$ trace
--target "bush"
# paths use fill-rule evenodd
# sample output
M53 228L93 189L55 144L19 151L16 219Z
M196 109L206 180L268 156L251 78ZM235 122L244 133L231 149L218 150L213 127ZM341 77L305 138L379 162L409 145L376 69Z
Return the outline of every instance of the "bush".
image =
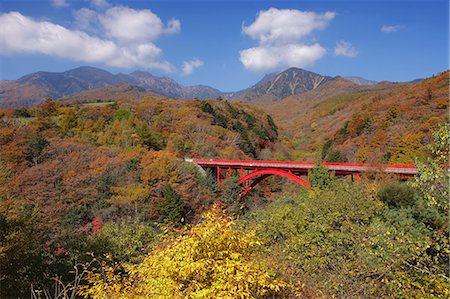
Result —
M264 241L279 267L293 272L295 276L291 280L297 280L316 289L316 294L332 298L425 298L432 297L445 298L448 294L448 282L445 275L432 259L429 251L435 251L433 232L414 217L414 209L384 209L371 199L370 195L362 186L337 181L332 188L315 189L295 195L285 196L270 204L266 208L254 212L244 226L257 227L257 233Z
M146 254L159 235L159 230L148 224L135 220L129 221L125 220L118 223L112 222L104 224L102 228L93 234L88 240L89 245L87 246L98 256L105 255L109 255L113 261L125 261L133 263L141 261L144 254Z
M253 232L245 233L237 229L229 217L222 211L218 205L214 205L212 209L203 215L202 222L187 229L180 231L178 235L168 237L151 251L141 264L134 266L126 266L127 275L116 274L114 267L104 266L97 272L92 273L88 279L91 285L84 290L84 296L91 298L220 298L278 298L283 289L287 287L286 283L275 277L266 263L258 255L261 246Z
M314 187L321 189L327 188L335 182L335 177L333 172L329 172L327 168L324 167L318 162L315 167L311 170L308 176L311 186Z
M388 207L393 208L410 207L414 205L417 199L416 191L406 183L394 182L383 186L378 190L377 195L380 200L385 203Z

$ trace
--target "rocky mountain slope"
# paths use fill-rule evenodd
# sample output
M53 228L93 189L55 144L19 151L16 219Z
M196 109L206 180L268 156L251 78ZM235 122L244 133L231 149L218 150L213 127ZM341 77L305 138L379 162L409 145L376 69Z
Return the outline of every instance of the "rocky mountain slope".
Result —
M328 76L324 76L298 68L290 68L279 73L266 75L261 81L241 93L235 100L246 102L251 102L255 101L264 102L272 102L280 100L289 96L296 95L315 89L329 81L333 80L333 78Z

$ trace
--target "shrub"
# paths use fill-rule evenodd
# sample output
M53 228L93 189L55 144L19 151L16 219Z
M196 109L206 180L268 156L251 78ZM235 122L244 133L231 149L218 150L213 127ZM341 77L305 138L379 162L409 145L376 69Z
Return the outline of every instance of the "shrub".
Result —
M415 190L408 185L404 183L397 182L393 182L383 186L379 189L377 195L380 200L385 203L388 207L393 208L409 207L414 205L417 199L416 195Z
M92 286L84 288L83 295L90 298L228 298L272 298L280 294L287 285L284 281L277 279L257 253L261 246L254 232L245 233L237 229L229 217L222 211L218 205L214 205L210 211L204 214L202 222L179 232L178 236L169 236L151 251L141 264L134 266L124 266L128 274L124 275L117 274L112 266L104 266L97 272L93 272L88 279Z
M309 180L312 187L315 187L321 189L329 187L329 186L335 182L335 177L333 172L329 172L327 168L323 167L319 161L313 169L312 169L308 175Z

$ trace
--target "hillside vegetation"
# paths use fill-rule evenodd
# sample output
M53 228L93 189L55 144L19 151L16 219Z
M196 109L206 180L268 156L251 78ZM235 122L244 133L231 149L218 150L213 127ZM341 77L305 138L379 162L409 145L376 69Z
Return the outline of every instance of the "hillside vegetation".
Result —
M448 183L449 126L445 112L448 107L448 72L415 85L389 83L363 91L319 97L321 91L334 92L326 83L314 90L315 101L288 97L272 107L276 120L262 110L242 103L219 100L171 100L138 92L135 98L100 98L91 103L58 102L48 99L36 107L0 110L0 298L7 298L75 298L445 298L449 297ZM211 173L203 173L193 164L184 161L186 157L195 158L290 160L296 159L380 162L417 162L418 175L407 182L393 177L363 177L360 185L337 177L318 166L309 175L311 191L276 177L269 178L243 199L235 176L218 185ZM307 102L303 116L282 118L279 109L295 110L281 104ZM353 84L334 80L334 84L344 84L353 90Z
M293 158L301 160L312 160L323 159L329 161L340 161L374 163L413 163L416 157L424 158L427 154L427 146L431 138L430 130L442 122L448 122L448 107L449 71L435 77L427 79L415 84L403 84L381 83L366 88L369 90L362 90L343 81L338 85L339 81L334 81L332 86L325 86L297 97L290 97L270 105L262 105L258 107L270 112L282 129L286 138L292 141L292 146L296 151Z

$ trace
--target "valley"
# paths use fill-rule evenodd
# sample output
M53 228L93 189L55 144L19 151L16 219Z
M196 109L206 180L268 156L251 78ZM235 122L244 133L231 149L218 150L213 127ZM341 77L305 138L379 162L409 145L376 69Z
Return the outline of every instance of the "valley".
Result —
M223 93L207 86L185 87L168 78L158 78L146 73L135 72L128 75L113 75L105 71L84 67L57 74L37 72L9 82L1 81L0 137L1 261L2 298L27 296L30 291L45 290L49 296L56 297L54 277L58 277L56 287L86 298L158 298L201 294L205 290L214 296L231 292L235 286L251 289L256 299L269 294L278 298L389 297L422 298L431 294L437 298L447 297L448 197L448 71L413 83L376 82L319 75L295 67L267 76L253 86L235 93ZM306 163L309 168L296 174L276 175L264 168L251 186L240 183L239 169L201 170L184 158L194 161L254 161L253 167L264 160ZM326 169L334 162L381 164L415 164L415 177L404 178L368 171L353 177Z

